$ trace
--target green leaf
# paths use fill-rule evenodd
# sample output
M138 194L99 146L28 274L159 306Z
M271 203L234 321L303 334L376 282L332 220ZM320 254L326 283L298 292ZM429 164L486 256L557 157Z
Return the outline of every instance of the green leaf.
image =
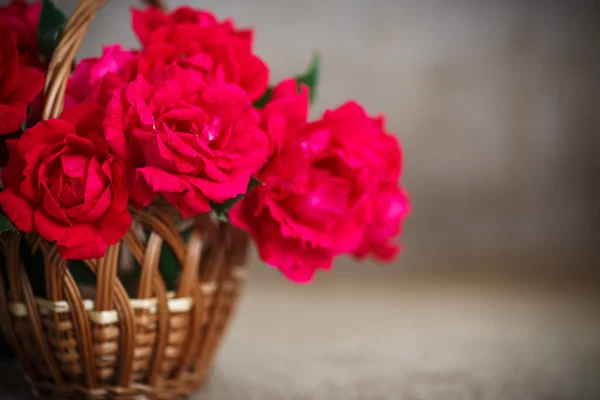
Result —
M67 20L66 16L55 6L51 0L42 0L42 7L37 34L39 53L45 60L50 60L60 38L64 26Z
M83 284L96 287L96 276L84 261L80 260L68 260L68 268L71 274L75 281L79 284Z
M272 95L273 89L272 87L268 87L264 94L254 103L254 107L261 109L270 101Z
M22 134L28 127L30 117L32 113L32 110L33 108L31 104L27 107L26 117L21 126L19 134Z
M3 233L11 231L18 232L18 231L14 225L8 218L4 213L0 212L0 233Z
M317 90L320 78L320 53L315 53L307 70L302 74L294 77L299 85L303 84L307 85L309 89L309 98L311 105L316 100ZM254 103L255 108L262 108L270 101L274 87L269 86L261 98Z
M166 288L168 291L176 289L176 282L180 269L180 265L171 247L164 241L161 252L159 262L159 269L165 283ZM191 228L181 232L182 239L187 243L188 240L193 228Z
M236 197L228 200L222 203L217 203L211 202L211 206L212 210L216 212L218 218L223 222L229 222L228 213L231 208L239 201L244 197L244 194L241 194ZM252 177L248 185L246 193L247 193L255 187L262 184L260 181L253 177Z
M320 53L315 53L312 59L308 69L305 73L301 75L296 77L298 85L304 84L308 86L309 90L309 99L312 104L316 100L317 88L319 82L320 76Z

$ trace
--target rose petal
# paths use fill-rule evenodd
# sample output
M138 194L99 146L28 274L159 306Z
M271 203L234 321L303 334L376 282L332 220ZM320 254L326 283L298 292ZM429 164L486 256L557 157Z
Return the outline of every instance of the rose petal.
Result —
M250 173L246 171L236 171L234 174L230 175L230 179L224 182L216 182L201 178L190 177L186 177L185 180L202 192L207 198L218 203L234 198L241 194L245 194L251 177Z
M34 211L33 204L24 198L22 197L11 188L7 188L0 192L0 207L18 229L25 232L33 232L33 223Z
M85 102L74 106L64 111L61 115L61 119L73 124L78 132L83 133L94 132L101 126L104 112L101 106L93 102Z
M73 178L83 178L87 172L90 162L89 158L80 155L64 154L60 157L63 171L68 177Z
M8 99L16 89L19 83L18 77L19 71L19 60L17 44L17 36L12 32L8 30L4 27L0 27L0 54L2 54L2 83L0 86L0 99Z
M0 135L2 135L14 132L18 130L26 119L27 111L28 104L22 101L16 101L9 104L0 104Z
M19 71L19 84L15 91L10 98L22 101L26 103L31 103L34 99L41 91L44 85L44 73L36 68L32 68L21 65Z
M85 245L89 243L99 242L104 245L99 238L93 227L94 226L90 224L85 223L81 224L75 224L69 227L65 231L66 233L63 238L57 240L57 244L68 247L75 248Z
M50 216L42 209L37 208L39 209L35 209L33 216L33 224L37 232L48 241L59 241L67 234L66 231L69 225L63 224L58 221Z
M102 124L104 135L110 147L114 154L122 159L126 162L129 160L129 147L125 138L123 124L122 100L120 92L115 92L113 96L106 107Z
M131 226L132 222L132 218L131 215L127 209L119 210L113 209L98 221L98 233L106 244L111 245L118 243L123 237Z
M193 217L200 213L209 212L211 208L210 204L206 198L202 193L192 188L185 193L181 202L179 205L181 214L185 218Z
M41 121L31 128L26 130L18 141L18 152L24 155L28 153L30 149L41 144L55 144L63 141L68 134L76 134L74 125L66 121L59 119L51 119L49 120Z
M92 206L85 214L81 215L77 218L77 222L83 223L84 222L93 222L98 220L104 216L111 206L113 197L111 189L107 187L99 197L95 200L91 202Z
M70 247L58 245L58 251L62 258L68 260L83 260L100 258L104 256L106 252L106 246L100 242L96 241L93 241L77 247Z
M105 190L108 180L102 169L102 166L98 159L94 157L89 160L85 185L84 200L87 202L97 198Z

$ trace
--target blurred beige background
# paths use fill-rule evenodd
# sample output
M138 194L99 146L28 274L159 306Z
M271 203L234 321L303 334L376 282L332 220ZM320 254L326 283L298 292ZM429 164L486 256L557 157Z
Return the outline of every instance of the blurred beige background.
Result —
M600 83L599 8L592 2L565 2L401 0L167 0L172 7L186 3L208 8L221 17L233 16L241 26L256 26L256 50L272 67L272 82L304 70L314 50L322 52L322 84L313 115L353 97L373 113L386 112L390 129L400 137L406 153L404 183L412 196L414 212L405 226L403 258L391 267L375 267L341 259L333 273L321 273L314 284L300 287L287 282L275 271L260 264L254 255L246 295L207 387L196 396L203 400L526 400L592 400L600 398L600 255ZM81 56L99 55L101 45L120 42L132 47L136 43L130 29L128 9L134 0L111 0L90 28ZM76 0L55 0L70 13ZM24 396L16 389L15 399Z
M578 265L592 266L600 259L594 245L600 241L600 115L599 102L600 79L599 12L592 2L503 2L388 0L168 0L170 7L188 3L211 9L220 17L233 16L240 26L256 26L256 50L272 68L272 82L304 70L313 51L322 52L322 83L313 116L350 98L361 101L371 113L387 113L390 130L396 133L404 146L406 160L404 182L412 196L414 211L406 225L404 266L436 265L439 259L489 256L518 258L543 255L553 265L573 268L571 261L578 258ZM129 26L129 8L138 1L110 1L90 30L80 55L98 55L101 45L119 41L130 46L137 45ZM59 0L55 2L69 12L77 1Z

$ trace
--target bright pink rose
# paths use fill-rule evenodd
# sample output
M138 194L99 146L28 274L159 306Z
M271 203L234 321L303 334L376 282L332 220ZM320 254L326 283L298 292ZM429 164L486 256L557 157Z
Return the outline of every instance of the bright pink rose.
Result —
M112 91L117 90L123 87L133 79L131 70L135 61L136 53L132 51L125 50L118 44L110 46L104 46L102 57L96 58L89 58L81 60L74 69L72 75L69 80L66 93L65 109L73 105L88 101L95 101L102 105L106 105L110 99Z
M168 14L163 11L152 8L142 11L133 9L133 27L144 46L138 62L138 71L144 75L156 65L165 65L176 63L185 68L192 68L203 73L207 82L220 83L235 83L245 90L252 101L257 100L266 90L269 78L269 70L265 63L252 52L253 34L252 30L237 30L231 20L220 22L208 11L198 11L185 7L181 7Z
M259 115L252 107L245 92L236 85L228 84L205 85L202 74L173 65L162 73L153 74L155 80L149 83L141 76L115 95L106 109L105 134L112 148L131 165L130 187L131 198L138 207L148 204L159 194L178 208L185 217L210 210L210 202L220 203L246 192L250 179L266 161L269 143L266 133L259 128Z
M269 102L259 111L261 116L261 127L268 133L272 143L271 155L278 151L286 137L289 133L305 124L308 117L309 91L306 85L299 86L293 78L282 82L273 89Z
M18 48L20 53L31 53L37 55L37 31L41 10L41 2L38 1L32 4L25 2L12 0L10 5L0 6L0 26L4 26L17 35Z
M227 27L229 31L235 32L235 28L231 20L227 20L220 24L214 15L208 11L200 10L196 10L186 6L182 6L174 10L170 13L166 13L158 8L151 7L144 10L132 9L132 24L134 31L143 45L148 45L155 30L165 26L170 26L187 23L207 27L211 27L218 25ZM251 31L238 31L251 35Z
M391 261L396 258L400 250L399 245L393 241L401 232L402 221L407 217L410 209L408 195L395 183L390 182L380 186L372 197L373 219L367 226L363 241L361 245L354 253L357 258L363 258L371 254L381 261Z
M26 232L37 232L47 240L56 241L62 257L68 259L86 259L104 256L106 246L117 243L131 226L131 216L127 209L128 195L125 183L125 164L112 154L102 134L102 108L92 102L71 107L59 118L43 121L25 132L20 139L8 141L10 156L8 165L2 172L2 178L5 188L0 194L0 206L17 228Z
M400 233L403 220L407 217L410 211L410 204L409 197L399 184L402 170L402 156L401 149L396 139L388 134L384 134L379 141L374 143L373 149L377 154L380 162L371 185L371 199L372 219L366 228L365 236L361 245L354 253L356 257L363 258L371 254L380 261L393 261L397 256L400 250L400 246L395 240ZM385 123L383 117L371 119L381 131L385 133ZM349 108L347 112L353 112Z
M333 111L327 111L321 120L310 123L302 123L305 108L299 105L306 96L280 86L275 90L289 95L276 98L271 108L266 106L262 121L270 126L269 133L280 137L280 147L266 168L261 172L260 178L265 184L251 191L230 213L231 220L236 225L249 231L256 243L261 257L266 263L278 267L290 279L300 282L310 281L317 269L330 269L335 256L345 253L365 253L373 249L380 250L380 244L391 246L388 241L399 232L392 225L400 220L394 207L399 204L379 198L382 182L397 187L400 173L401 153L396 139L384 131L381 119L371 119L358 104L350 102ZM381 203L386 203L386 210L377 210ZM374 231L378 237L366 237ZM404 205L404 200L396 199Z
M4 135L15 131L19 129L27 117L27 108L41 91L44 84L44 74L38 69L24 65L20 60L17 48L16 34L0 27L0 135Z

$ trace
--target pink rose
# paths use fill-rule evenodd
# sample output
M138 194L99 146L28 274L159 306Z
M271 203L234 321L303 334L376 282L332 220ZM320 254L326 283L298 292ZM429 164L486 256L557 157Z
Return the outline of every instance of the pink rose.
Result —
M70 259L98 258L104 255L107 245L117 244L131 226L131 217L128 210L128 194L125 185L125 164L112 154L102 134L102 107L92 103L84 103L65 111L60 117L41 122L24 132L21 138L7 142L10 152L9 164L2 172L2 178L5 188L0 194L0 206L17 228L25 232L37 232L46 239L57 242L59 252L63 258Z
M147 45L150 41L153 33L161 27L187 23L207 27L212 27L216 25L221 25L227 27L229 31L233 32L235 30L232 21L226 21L223 23L219 23L214 15L207 11L194 9L186 6L182 6L174 10L169 14L157 8L151 7L144 10L132 9L132 24L134 31L143 45ZM242 32L250 32L248 31L239 31Z
M159 73L153 74L154 80L151 84L141 76L115 95L107 107L104 125L106 136L112 148L131 165L130 183L132 200L139 206L147 205L159 194L178 208L185 217L210 210L210 202L220 203L246 192L250 179L266 161L269 143L266 133L259 128L259 115L253 108L245 92L236 85L228 84L207 85L200 74L192 70L185 70L175 65Z
M288 278L300 282L310 281L317 269L330 269L335 256L346 253L355 253L363 255L372 250L385 258L391 254L389 240L399 232L397 225L406 214L406 199L393 195L400 175L401 155L398 141L383 129L382 120L370 118L358 104L350 102L335 110L326 112L321 120L310 123L302 123L303 112L302 101L307 101L305 94L283 90L288 81L274 90L289 95L275 98L272 106L266 105L263 120L269 127L268 133L277 135L280 147L259 177L265 184L251 191L230 213L231 220L236 225L249 231L256 243L261 257L266 263L278 267Z
M195 69L203 74L208 83L235 83L247 92L250 100L255 101L266 91L269 78L269 70L265 63L252 52L253 34L252 30L237 30L230 19L220 23L210 12L181 7L168 14L160 10L150 8L144 11L133 10L133 23L134 29L144 46L137 64L138 72L145 74L156 65L168 65L175 62L183 67Z
M357 258L363 258L371 254L380 261L393 261L397 256L400 250L400 246L393 241L401 232L402 221L408 216L410 209L408 195L395 183L390 182L377 188L376 192L372 197L373 219L367 226L361 246L353 253Z
M261 127L268 133L272 143L271 155L279 150L287 134L306 123L308 116L309 92L307 85L298 86L297 82L293 79L289 79L280 83L273 89L269 102L259 111L261 116Z
M372 182L370 199L372 212L372 219L366 227L364 238L361 245L354 253L356 257L363 258L371 254L380 261L393 261L397 256L400 250L400 246L395 240L401 232L402 221L410 214L410 203L408 195L399 184L402 170L402 153L397 139L385 132L385 123L383 117L371 119L376 126L382 133L381 140L373 142L373 149L376 153L380 163L376 168L377 173ZM351 113L353 109L346 110Z
M96 58L89 58L81 60L74 69L72 75L69 80L66 93L65 108L66 109L73 105L88 101L93 101L98 103L104 105L110 100L111 92L121 88L133 79L131 71L136 56L135 52L122 49L121 45L118 44L110 46L104 46L102 57Z

